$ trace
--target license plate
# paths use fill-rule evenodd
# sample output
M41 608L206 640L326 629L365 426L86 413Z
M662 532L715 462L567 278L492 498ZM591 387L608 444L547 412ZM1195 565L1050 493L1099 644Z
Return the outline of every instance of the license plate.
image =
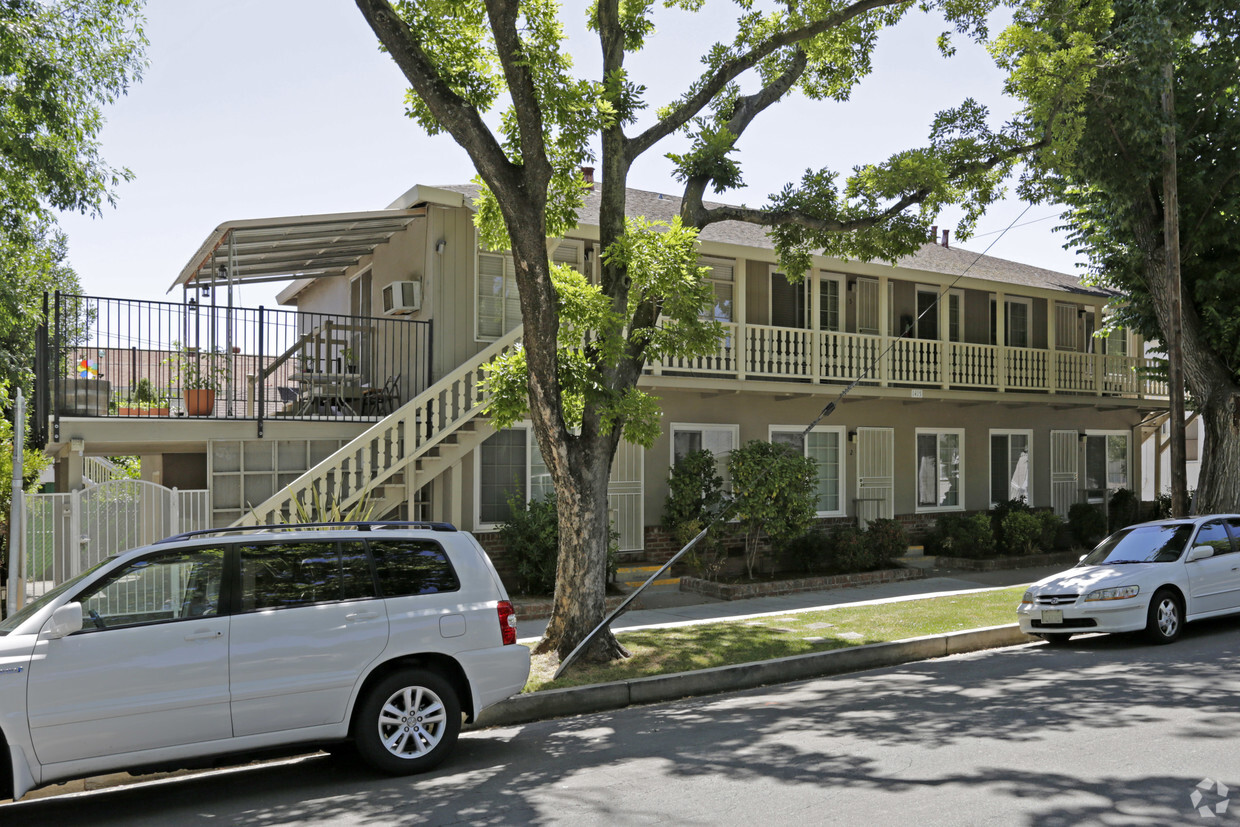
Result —
M1063 624L1063 610L1043 610L1041 613L1041 622L1044 624Z

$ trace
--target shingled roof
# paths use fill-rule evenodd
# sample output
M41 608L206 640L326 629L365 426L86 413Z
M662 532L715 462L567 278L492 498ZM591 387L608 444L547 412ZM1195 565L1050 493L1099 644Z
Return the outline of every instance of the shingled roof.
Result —
M899 267L932 273L955 276L967 271L970 278L1007 284L1064 291L1086 296L1109 297L1114 293L1106 289L1084 285L1076 276L1003 259L984 255L959 247L945 247L937 243L927 243L914 254L900 258L894 263ZM774 245L762 227L744 222L727 221L709 225L699 233L702 240L761 249L774 250ZM669 221L679 213L681 199L677 196L629 188L627 192L626 208L629 215L640 216L653 220ZM598 227L601 196L596 191L587 195L579 217L579 226ZM468 202L477 196L478 186L472 185L446 185L438 188L463 194ZM704 202L708 208L726 205L715 202Z

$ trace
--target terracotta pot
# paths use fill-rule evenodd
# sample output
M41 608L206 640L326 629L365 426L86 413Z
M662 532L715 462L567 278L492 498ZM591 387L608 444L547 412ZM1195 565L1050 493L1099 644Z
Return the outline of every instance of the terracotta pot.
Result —
M118 415L125 416L165 417L169 415L170 409L166 407L154 408L134 408L122 406L118 408Z
M212 413L215 400L215 389L185 389L183 393L187 416L204 416Z

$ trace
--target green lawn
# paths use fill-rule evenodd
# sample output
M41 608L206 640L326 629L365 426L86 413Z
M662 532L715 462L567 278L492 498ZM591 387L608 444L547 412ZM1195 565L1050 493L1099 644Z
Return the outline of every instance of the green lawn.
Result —
M1015 623L1017 606L1025 586L972 594L935 597L867 606L835 608L688 626L617 633L617 637L633 657L606 665L575 663L564 677L551 681L559 660L552 655L535 655L526 692L608 682L798 655L869 643L884 642L962 630Z

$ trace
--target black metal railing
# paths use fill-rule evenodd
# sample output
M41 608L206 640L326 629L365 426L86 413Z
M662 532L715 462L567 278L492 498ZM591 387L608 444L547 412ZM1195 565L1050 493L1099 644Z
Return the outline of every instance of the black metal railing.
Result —
M389 413L430 385L431 322L217 305L104 298L57 293L48 298L48 325L36 375L56 431L62 416L113 417L206 417L255 420L294 419L378 418Z

